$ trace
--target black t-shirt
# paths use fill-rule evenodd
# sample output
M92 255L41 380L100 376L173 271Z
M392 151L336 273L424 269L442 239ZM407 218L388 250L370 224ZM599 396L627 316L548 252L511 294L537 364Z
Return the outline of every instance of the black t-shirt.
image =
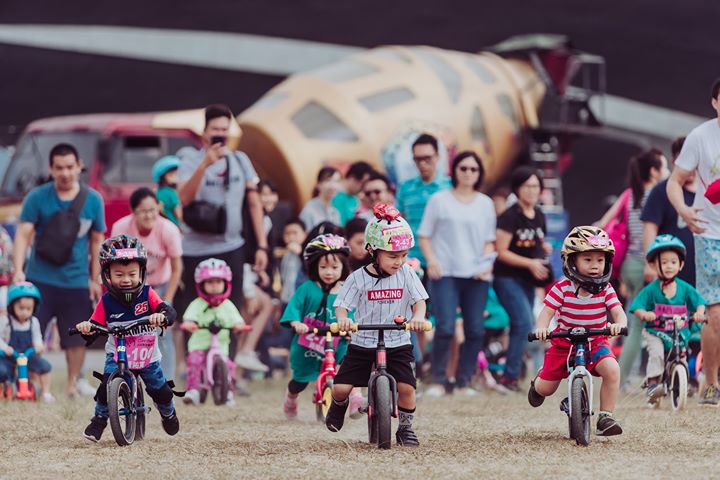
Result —
M509 250L514 253L527 258L538 259L546 258L543 246L547 230L545 216L539 207L535 206L535 216L531 219L524 215L519 204L514 204L506 209L497 219L497 228L512 234ZM497 260L494 267L494 275L521 279L534 284L539 283L528 269L512 266Z

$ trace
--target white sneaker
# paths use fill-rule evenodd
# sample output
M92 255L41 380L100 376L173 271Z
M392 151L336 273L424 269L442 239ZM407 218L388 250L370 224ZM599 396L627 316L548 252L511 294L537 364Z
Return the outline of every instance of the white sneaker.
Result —
M42 398L45 403L54 403L56 400L54 396L49 392L43 392Z
M86 378L81 377L76 380L76 388L80 395L85 396L95 396L97 389L92 387Z
M263 372L269 371L269 367L262 363L258 358L256 352L251 352L249 353L242 353L237 355L234 360L236 365L241 368L248 370Z
M438 398L444 396L446 393L444 386L440 385L433 385L428 388L424 390L423 396L429 398Z
M226 405L231 407L236 405L236 401L235 401L233 392L229 390L227 394Z
M189 404L198 405L200 402L200 395L199 391L195 389L191 389L191 390L186 391L184 398L183 396L183 401L185 404Z
M471 397L475 397L481 394L476 390L470 387L465 387L463 388L457 388L456 391L458 395L462 396Z

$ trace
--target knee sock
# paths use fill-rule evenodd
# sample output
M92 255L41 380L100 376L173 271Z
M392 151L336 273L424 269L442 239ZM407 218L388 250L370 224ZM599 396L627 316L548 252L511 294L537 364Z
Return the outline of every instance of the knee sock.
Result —
M412 410L399 407L398 412L399 423L398 430L407 429L412 429L412 425L414 420L415 414L416 409L414 407Z

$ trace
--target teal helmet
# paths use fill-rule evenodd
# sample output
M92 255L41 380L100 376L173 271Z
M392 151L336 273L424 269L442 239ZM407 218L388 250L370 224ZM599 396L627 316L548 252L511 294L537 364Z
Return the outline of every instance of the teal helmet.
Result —
M154 183L159 184L162 177L168 172L175 169L179 168L180 164L180 158L174 155L168 155L163 157L156 161L152 168L152 177Z
M7 301L8 306L10 306L18 299L27 297L35 299L35 310L39 306L41 299L41 295L39 289L33 284L29 282L24 282L12 285L8 288Z
M646 258L649 263L653 262L661 252L668 250L675 251L679 256L681 261L685 261L686 255L686 248L683 242L678 238L669 234L663 234L656 237L650 245L646 254Z

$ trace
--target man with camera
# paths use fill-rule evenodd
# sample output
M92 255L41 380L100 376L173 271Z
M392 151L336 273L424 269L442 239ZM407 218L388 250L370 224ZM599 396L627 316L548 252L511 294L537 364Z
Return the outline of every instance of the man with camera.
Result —
M205 129L203 135L203 148L199 149L188 147L181 149L177 154L182 161L178 171L178 193L183 209L184 221L186 225L183 241L183 287L176 299L176 310L182 313L195 296L194 271L198 263L205 259L212 257L224 260L231 267L233 287L230 298L237 307L241 305L243 264L254 256L254 271L264 271L268 261L268 242L263 226L264 215L257 189L259 179L247 155L239 151L232 151L225 145L233 114L226 105L208 105L205 110ZM238 358L239 366L250 369L266 369L255 357ZM247 209L245 226L243 222L243 209ZM247 244L255 244L254 251L250 251Z

